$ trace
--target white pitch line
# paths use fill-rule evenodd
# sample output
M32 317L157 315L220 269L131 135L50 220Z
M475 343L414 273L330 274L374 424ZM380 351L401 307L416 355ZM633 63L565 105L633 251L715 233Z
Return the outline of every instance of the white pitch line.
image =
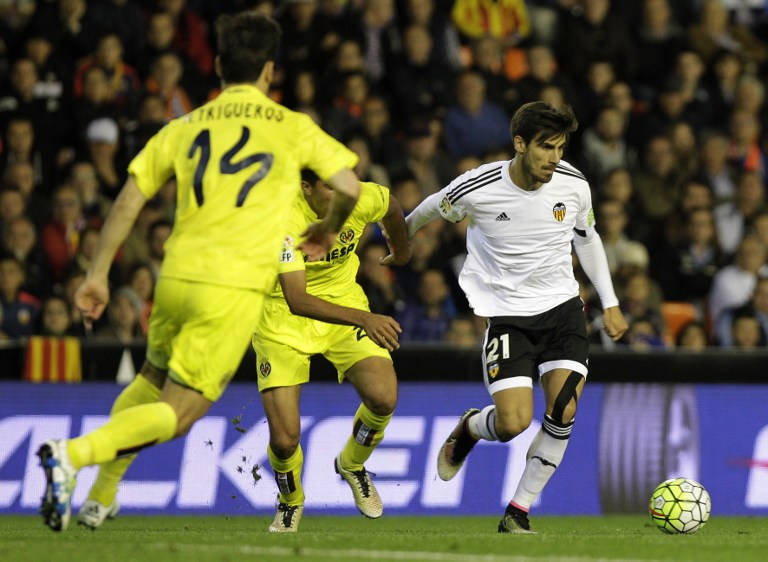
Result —
M222 550L233 551L246 555L276 556L296 558L317 557L325 559L352 559L451 562L532 562L536 561L557 562L655 562L650 560L605 558L579 557L527 556L488 555L479 555L421 551L400 551L349 549L325 549L309 547L266 547L242 545L234 547L230 545L163 543L143 543L144 547L181 550L186 549L197 551L219 552Z

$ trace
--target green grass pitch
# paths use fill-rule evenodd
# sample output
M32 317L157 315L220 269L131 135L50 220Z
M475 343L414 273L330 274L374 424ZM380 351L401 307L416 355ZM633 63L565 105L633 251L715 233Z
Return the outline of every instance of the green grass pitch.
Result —
M539 535L501 535L496 532L498 517L384 517L378 520L367 520L361 517L331 517L305 513L298 534L270 534L265 531L272 519L264 516L245 517L209 516L120 516L96 532L74 525L65 533L53 533L45 527L39 517L0 515L0 560L5 562L46 561L110 562L117 561L165 562L232 561L374 561L499 562L503 561L576 562L600 560L625 561L768 561L768 518L713 517L703 530L694 535L664 535L644 516L560 517L531 517Z

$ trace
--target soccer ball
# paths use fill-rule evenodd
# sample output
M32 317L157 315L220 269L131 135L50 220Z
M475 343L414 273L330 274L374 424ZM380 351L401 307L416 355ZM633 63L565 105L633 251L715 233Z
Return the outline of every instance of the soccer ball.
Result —
M711 507L711 501L708 493L701 484L691 479L681 477L664 481L656 488L651 496L649 510L652 520L662 532L670 534L695 533L705 525L709 518Z

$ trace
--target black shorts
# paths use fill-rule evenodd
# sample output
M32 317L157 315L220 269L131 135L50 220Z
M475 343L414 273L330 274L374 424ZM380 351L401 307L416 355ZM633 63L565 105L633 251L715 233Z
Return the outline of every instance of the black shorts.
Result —
M533 379L555 369L567 369L580 373L586 378L588 370L588 342L583 302L578 296L550 310L534 316L513 316L493 317L488 320L484 341L483 363L485 384L491 394L507 388L522 387L533 387Z

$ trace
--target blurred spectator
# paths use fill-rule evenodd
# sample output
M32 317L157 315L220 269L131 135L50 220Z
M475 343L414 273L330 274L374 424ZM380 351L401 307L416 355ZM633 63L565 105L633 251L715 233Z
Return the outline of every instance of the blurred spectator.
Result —
M60 285L60 293L68 303L71 316L73 329L82 329L83 325L83 319L79 309L74 300L74 296L77 290L85 278L85 272L80 269L76 266L71 266L65 272L64 278ZM99 326L103 320L103 318L94 325Z
M708 65L709 75L705 78L706 86L712 99L713 114L710 126L723 129L727 127L727 116L734 107L737 83L742 75L744 66L743 60L739 54L725 49L720 49Z
M104 70L107 78L109 95L112 102L120 113L131 112L141 87L140 77L136 69L123 61L124 50L120 36L115 32L110 32L102 36L99 40L95 54L84 60L77 69L74 77L73 88L74 97L81 97L83 93L83 78L88 69L97 66Z
M519 105L532 101L536 101L542 88L546 86L553 85L562 89L567 99L571 104L575 103L573 85L558 68L558 64L551 46L540 44L533 44L527 50L527 59L528 73L515 84L519 89L519 99L516 106L505 105L508 112L512 115Z
M369 94L370 86L365 74L360 71L352 71L341 78L341 94L334 99L331 105L322 116L323 125L326 131L337 139L344 139L360 126L363 105Z
M364 0L359 10L350 12L349 16L344 28L344 34L352 38L363 46L364 66L367 70L372 83L376 84L384 77L387 66L391 61L393 55L399 52L402 41L395 17L395 0Z
M598 205L597 214L597 227L601 237L612 276L617 273L621 256L637 251L642 252L647 256L647 250L638 242L629 239L625 231L628 220L622 204L614 200L606 200Z
M291 109L310 115L316 123L321 124L321 109L318 88L318 79L316 73L310 69L301 69L294 74L287 77L286 83L284 104Z
M82 204L75 189L65 184L57 189L53 196L53 209L50 219L42 229L41 242L51 271L53 282L59 282L63 280L65 268L77 252L81 234L86 227L87 223L82 210Z
M0 228L3 228L16 219L26 216L26 201L21 191L13 187L9 187L0 190Z
M477 332L473 319L467 315L456 315L450 322L446 332L444 341L453 346L461 348L475 348L482 340L482 334Z
M48 104L47 100L38 94L37 88L40 78L36 64L31 58L22 57L15 60L11 67L8 85L4 87L0 96L0 131L6 131L9 123L12 119L20 119L29 120L34 128L40 131L46 131L50 137L48 141L55 145L65 137L60 136L59 129L65 128L58 106Z
M713 285L709 297L709 319L712 326L716 326L724 310L741 306L747 302L754 291L759 276L765 276L768 272L766 265L766 248L754 234L746 234L740 243L734 261L717 272L713 280Z
M700 172L709 185L711 185L715 196L718 201L728 201L736 196L736 187L733 170L728 163L729 140L727 136L717 131L712 130L703 134L699 143L699 152Z
M165 107L165 116L167 120L178 118L190 112L196 105L195 101L181 84L184 68L180 58L175 52L168 52L159 55L152 61L148 77L145 82L146 91L157 95L163 100Z
M457 102L448 107L445 117L445 140L448 151L453 158L469 155L480 155L490 149L510 144L509 117L501 106L487 101L484 80L478 72L473 70L466 70L459 75L456 87Z
M590 62L599 59L608 60L620 79L629 80L634 78L636 67L635 47L632 41L632 36L626 22L611 12L611 0L583 0L582 5L583 9L566 12L560 26L559 48L558 59L564 72L575 84L586 75Z
M187 0L155 0L156 8L160 11L170 14L174 22L174 51L182 54L195 64L201 76L205 79L213 75L214 56L209 42L208 25L188 4Z
M89 123L85 132L85 138L87 154L95 169L102 192L112 195L117 193L124 183L126 175L125 166L120 153L120 131L116 122L109 118L99 118Z
M24 283L24 270L22 264L14 257L7 255L0 255L0 299L2 306L2 314L0 318L0 339L13 339L32 335L39 310L39 301L31 295L21 290Z
M768 336L768 278L763 277L759 277L757 281L749 302L741 306L725 309L714 327L715 339L719 345L728 347L734 345L733 334L733 326L735 318L746 309L748 313L755 316L759 322L761 330L764 336Z
M132 58L140 53L145 41L145 30L146 24L144 11L140 4L127 0L104 0L98 4L103 12L102 18L109 22L107 28L118 33L125 53L126 60L133 65L136 61Z
M44 34L51 38L56 52L63 64L70 68L74 68L77 62L92 53L95 49L97 39L104 30L99 19L95 2L90 3L85 0L60 0L48 2L37 2L37 10L28 28L34 32Z
M36 192L34 181L34 170L33 165L27 162L9 162L5 166L2 178L2 192L11 191L17 193L4 195L0 196L4 203L3 218L16 217L20 213L30 217L38 229L44 224L49 214L49 203L46 197ZM22 197L20 202L17 194Z
M489 101L501 106L508 112L512 112L521 104L520 97L520 82L514 84L505 73L505 64L504 51L500 40L489 35L485 35L472 41L471 46L471 67L481 74L486 85L486 93Z
M663 339L665 335L665 326L660 307L660 302L655 302L652 292L652 281L644 271L638 271L625 278L620 289L620 299L621 307L630 328L625 339L632 343L633 329L634 324L641 321L648 324L652 327L652 331L642 330L642 335L651 338Z
M531 32L527 3L522 0L456 0L453 4L451 15L453 23L463 37L467 40L472 40L488 35L501 41L505 50L518 45L528 38Z
M417 299L407 303L405 309L397 314L396 318L404 331L400 335L400 342L430 341L434 342L443 341L451 321L456 313L456 308L452 301L449 289L442 271L434 269L427 269L421 274L418 284Z
M400 124L405 124L417 117L443 111L451 98L453 87L451 70L434 59L432 51L432 39L426 26L411 25L403 31L403 49L401 54L395 57L387 69L386 78L388 89L392 96L393 104L398 108L397 117Z
M172 223L165 219L160 219L151 224L148 231L148 262L151 267L152 273L155 279L159 278L160 271L165 254L164 246L171 234L172 230Z
M694 50L684 49L678 53L672 75L673 78L679 79L681 85L680 90L685 107L685 111L691 125L695 125L697 130L710 122L713 118L713 113L716 106L714 100L705 86L703 78L706 70L706 66L698 53Z
M157 221L165 217L161 203L158 199L152 199L142 208L132 229L122 246L122 255L121 264L129 266L137 262L146 261L149 259L148 237L150 226Z
M358 162L354 168L355 173L357 174L361 181L371 181L386 186L391 185L390 179L387 171L385 167L371 161L370 150L367 140L362 135L354 134L346 140L347 147L358 155Z
M585 78L582 84L577 88L575 104L579 109L581 122L591 124L596 121L598 113L603 106L609 88L617 79L617 74L611 62L604 58L598 58L589 62Z
M379 263L389 252L385 244L369 243L360 250L360 267L358 271L357 281L363 289L368 299L371 311L378 314L394 315L405 307L405 293L396 278L395 274L389 266L383 266Z
M50 271L46 258L38 242L37 230L31 220L23 215L3 223L2 238L2 251L16 258L24 270L24 282L21 287L23 291L29 293L39 299L50 293L52 287Z
M4 140L0 157L0 169L12 163L25 163L31 166L33 174L33 180L34 190L41 195L49 195L54 188L56 172L52 155L45 150L45 143L39 140L41 136L36 132L33 121L26 117L16 116L9 120L4 131Z
M675 19L669 0L643 0L640 24L635 31L634 41L637 51L643 54L637 60L637 69L636 82L639 97L644 100L653 99L662 80L670 74L677 54L686 46L686 39L684 29Z
M698 21L688 28L688 42L702 57L705 63L709 63L720 49L726 49L737 53L744 57L753 72L768 61L768 47L752 34L749 29L739 24L731 23L729 15L721 0L705 0L700 4Z
M744 110L736 109L731 114L729 118L729 163L738 171L746 170L760 173L764 183L768 189L768 155L763 150L760 144L760 129L761 125L758 117Z
M87 128L93 121L101 119L111 119L116 122L120 119L120 114L112 101L109 82L106 72L99 66L93 66L84 72L83 79L83 95L73 101L72 110L72 123L77 136L74 140L75 147L84 153L87 149Z
M409 173L416 177L425 197L440 190L452 180L454 176L451 159L447 157L439 147L440 130L434 121L430 122L415 121L409 125L406 135L405 147L406 151L405 170L400 170L397 175L405 175Z
M635 351L646 351L652 349L662 349L666 346L657 322L653 317L640 317L631 321L623 340L628 344L629 348Z
M768 124L768 104L766 104L766 83L756 76L750 75L744 75L739 78L736 84L734 95L734 106L758 118L764 128Z
M709 343L705 327L701 322L695 321L691 321L681 327L678 333L675 343L675 348L689 352L698 352L707 348Z
M154 276L152 266L147 262L138 262L130 266L127 275L127 286L131 288L139 298L142 304L141 313L139 317L139 321L142 335L146 335L148 330L149 316L150 316L153 303L153 297L156 280Z
M368 96L363 104L360 133L367 139L372 161L385 167L390 176L398 171L403 169L405 165L405 151L401 142L397 139L394 128L390 119L390 111L384 98L376 94Z
M115 340L124 344L134 343L138 339L143 337L140 324L140 319L143 308L142 301L131 288L123 286L113 294L106 311L107 323L95 332L95 337L106 339Z
M150 93L145 93L141 98L138 104L136 119L127 123L125 127L126 133L124 139L126 158L130 160L143 148L150 138L160 130L167 122L164 100L158 95Z
M323 95L320 100L325 104L332 103L335 98L341 95L343 78L353 72L367 73L362 45L359 41L345 37L336 48L331 59L323 70L323 74L320 81L324 86L319 93Z
M324 66L341 40L336 21L320 10L318 0L283 0L284 8L278 20L282 28L283 36L291 40L283 42L281 62L287 76L294 75L301 69L306 68L320 69Z
M763 331L754 310L751 307L747 306L741 308L734 312L731 323L731 332L732 346L743 350L754 349L766 346L766 335Z
M446 9L442 6L438 9L437 0L406 0L404 13L399 14L402 28L411 25L419 25L428 28L433 41L433 51L436 59L441 64L453 70L457 70L461 66L459 34L446 13Z
M698 155L696 135L690 124L685 121L680 121L670 126L669 135L675 156L682 173L685 177L692 177L697 174L700 167L698 159Z
M722 203L715 208L714 213L718 239L721 247L727 255L733 255L744 235L751 227L753 219L766 208L765 190L760 175L755 172L742 172L737 180L736 189L736 196L734 200Z
M659 282L666 300L694 302L701 306L709 294L715 275L725 261L717 241L712 209L702 207L689 211L685 216L687 224L684 238L678 245L668 248L659 259L654 276Z
M63 337L76 335L73 329L71 315L66 300L59 296L53 295L44 299L42 303L39 315L39 321L35 331L35 335L54 337Z
M400 203L406 216L424 199L424 193L417 179L412 175L409 174L398 177L392 185L392 193Z
M605 174L616 168L634 168L637 157L635 149L628 145L624 139L626 122L621 112L617 108L606 106L599 111L595 125L586 129L583 135L582 144L582 153L585 164L583 169L587 176L595 183L601 182Z
M106 196L101 191L98 176L95 166L89 161L85 160L81 160L73 164L70 168L67 178L67 183L75 189L82 204L84 215L89 222L100 225L103 224L112 205L112 200Z
M686 179L684 170L680 167L672 148L672 143L668 136L660 135L652 138L647 145L641 166L635 177L635 184L637 200L643 221L651 225L660 225L670 214L674 212L680 200L682 185ZM657 236L661 233L657 230L651 233L649 240L641 240L648 246L654 246L661 242Z
M33 89L33 93L35 97L45 102L46 111L50 113L57 113L68 98L65 88L71 78L71 70L64 67L60 62L57 54L54 50L54 46L49 36L41 33L32 32L27 35L24 45L24 55L33 61L37 70L37 81Z

